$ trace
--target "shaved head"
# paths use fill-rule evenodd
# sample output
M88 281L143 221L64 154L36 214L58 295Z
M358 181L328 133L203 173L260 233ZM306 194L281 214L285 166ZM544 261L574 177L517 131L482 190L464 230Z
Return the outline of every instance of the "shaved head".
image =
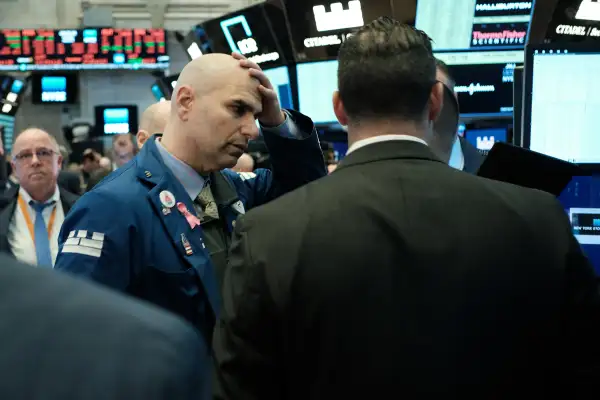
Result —
M163 145L175 155L198 171L212 171L233 167L241 155L246 151L249 140L258 136L258 129L256 125L256 116L262 112L262 96L259 90L259 81L250 75L249 70L241 65L241 61L229 55L216 53L202 56L188 63L180 74L171 101L171 111L168 124L162 139Z
M158 133L163 133L168 121L171 108L171 101L161 101L150 106L143 112L136 138L138 149L142 147L149 137Z

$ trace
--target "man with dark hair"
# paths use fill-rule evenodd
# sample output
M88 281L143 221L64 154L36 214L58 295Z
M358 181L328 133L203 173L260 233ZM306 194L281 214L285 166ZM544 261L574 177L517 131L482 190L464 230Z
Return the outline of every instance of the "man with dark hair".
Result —
M475 174L483 162L485 155L465 139L458 135L459 115L459 107L458 98L454 92L455 82L448 67L443 61L436 59L436 65L437 69L436 78L438 81L444 84L444 104L441 113L434 125L434 135L429 142L430 147L439 158L454 168Z
M214 335L213 349L217 363L217 399L271 399L488 398L547 397L556 395L578 369L589 372L598 364L598 295L593 271L572 234L569 221L556 199L547 194L463 173L438 160L427 144L443 104L444 85L436 80L436 66L429 39L423 32L384 17L360 29L342 45L339 55L339 90L332 98L339 122L348 127L349 151L335 172L245 215L237 221L223 289L223 308ZM588 389L599 380L592 374L578 382Z

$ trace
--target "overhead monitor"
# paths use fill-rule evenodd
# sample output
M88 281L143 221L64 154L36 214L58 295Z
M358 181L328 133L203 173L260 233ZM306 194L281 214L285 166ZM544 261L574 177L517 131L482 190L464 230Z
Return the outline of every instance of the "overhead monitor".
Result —
M303 61L332 60L337 59L338 52L341 45L352 32L380 16L392 16L391 0L284 0L297 61Z
M278 95L281 107L287 109L295 109L292 94L292 90L291 86L289 70L287 66L283 66L275 68L264 70L265 75L266 74Z
M333 94L338 88L337 75L338 61L330 60L332 61L323 61L297 64L298 93L299 99L299 111L306 115L309 115L316 124L323 125L333 125L338 124L333 108L332 99Z
M133 134L137 133L138 127L138 110L137 106L131 105L103 105L95 107L95 124L98 135L112 135L132 133Z
M151 86L151 91L156 101L165 101L168 95L167 93L163 92L161 85L157 82Z
M53 30L49 29L25 29L21 30L7 29L0 30L0 70L19 71L54 70L65 70L162 69L166 69L169 65L166 33L164 29L89 28L80 30L74 29Z
M540 30L545 28L544 43L598 43L600 40L600 2L597 0L557 0L550 22L544 25L542 21L539 25Z
M66 72L59 74L44 74L36 73L31 75L31 93L32 103L37 104L74 104L77 102L78 84L78 78L76 74Z
M576 176L559 197L559 200L563 206L571 222L573 233L579 242L583 251L590 261L597 275L600 276L600 176Z
M597 46L585 47L574 45L563 47L559 45L535 46L528 49L525 81L524 132L524 147L560 159L580 164L600 164L600 137L597 133L598 125L598 109L600 109L600 86L597 75L600 65L600 50Z
M238 52L260 65L264 69L286 65L288 61L293 61L293 55L286 25L285 15L281 1L272 1L252 6L235 12L216 19L207 21L202 24L209 42L209 46L213 52L229 54L233 52Z

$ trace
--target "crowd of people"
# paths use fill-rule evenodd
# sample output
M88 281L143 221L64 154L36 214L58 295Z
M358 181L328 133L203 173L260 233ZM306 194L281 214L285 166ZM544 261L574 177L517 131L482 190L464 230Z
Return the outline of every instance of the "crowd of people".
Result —
M171 100L153 105L143 113L138 134L115 136L109 160L89 148L80 167L70 171L85 192L80 198L61 183L65 158L54 136L38 128L28 128L15 137L11 157L12 172L0 204L0 274L4 380L0 380L0 397L30 399L325 399L403 397L425 399L440 396L455 398L587 397L598 387L600 300L594 272L573 235L568 218L557 200L549 194L475 176L485 156L457 135L459 105L447 67L434 58L428 34L384 16L363 27L345 41L339 53L338 88L331 103L340 124L347 127L349 150L339 165L328 166L312 119L294 110L282 110L275 90L259 65L241 55L208 54L192 61L182 70ZM269 150L271 169L256 168L247 146L260 135Z

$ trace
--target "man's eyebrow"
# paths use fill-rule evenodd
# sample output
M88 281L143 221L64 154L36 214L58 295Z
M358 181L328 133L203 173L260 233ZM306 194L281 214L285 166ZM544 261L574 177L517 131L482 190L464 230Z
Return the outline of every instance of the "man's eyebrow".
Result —
M262 107L261 103L257 108L256 104L260 104L257 101L257 103L253 105L252 103L247 101L243 99L235 99L231 102L236 106L238 106L246 108L250 110L255 114L256 114L262 111Z

